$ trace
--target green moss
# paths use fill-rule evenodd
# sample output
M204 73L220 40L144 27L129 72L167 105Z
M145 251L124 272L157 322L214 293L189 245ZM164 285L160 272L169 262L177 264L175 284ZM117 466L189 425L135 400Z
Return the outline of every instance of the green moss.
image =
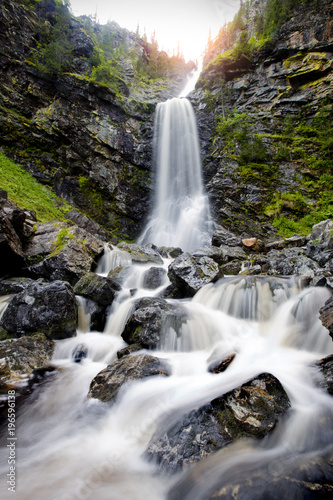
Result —
M13 338L13 337L10 333L3 329L0 329L0 341L9 340Z
M36 211L38 221L42 222L46 222L54 220L65 220L65 214L71 207L61 200L48 188L39 184L22 166L18 165L1 153L0 154L0 182L1 188L8 192L8 197L20 207L30 210ZM59 208L55 205L59 204Z

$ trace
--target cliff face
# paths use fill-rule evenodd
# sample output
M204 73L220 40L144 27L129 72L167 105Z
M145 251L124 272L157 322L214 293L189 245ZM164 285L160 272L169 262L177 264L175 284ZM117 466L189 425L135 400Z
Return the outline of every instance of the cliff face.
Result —
M305 1L296 7L290 19L282 25L274 37L259 50L253 50L251 54L241 52L237 59L223 57L223 51L231 48L230 37L222 35L205 59L207 65L191 98L196 108L202 140L206 183L212 203L215 221L236 232L247 234L254 231L264 236L275 230L272 223L280 229L292 232L306 231L313 224L324 218L332 217L332 206L327 200L332 190L332 142L330 138L332 127L333 43L333 6L329 0ZM254 20L265 13L268 1L256 0L243 11L242 22L248 38L255 33ZM323 189L327 194L327 199L323 195Z
M202 148L205 180L216 222L238 234L268 236L281 229L286 235L309 232L311 226L326 218L333 217L332 118L333 11L330 0L305 1L296 6L289 18L265 44L257 43L258 29L271 0L254 0L245 4L232 33L224 29L205 55L205 66L194 93L190 97L197 115ZM153 122L156 104L178 94L184 82L184 75L170 72L168 79L144 83L138 77L131 58L125 55L117 59L118 70L110 86L93 78L92 60L96 59L95 37L102 28L87 29L88 21L67 17L65 46L69 42L71 58L69 63L56 73L45 72L34 55L47 39L51 39L57 25L57 3L53 0L41 0L33 11L20 2L3 0L0 6L0 146L6 154L22 165L41 182L52 187L55 193L98 222L109 233L120 239L135 239L140 232L149 209L152 157ZM108 34L118 48L125 43L140 63L145 64L152 55L152 46L111 22ZM164 65L166 54L160 52L154 62ZM235 46L238 56L226 56Z
M123 79L117 78L119 92L90 78L91 68L89 61L93 55L94 44L78 20L70 17L67 37L71 48L70 68L55 75L43 72L33 61L32 55L45 33L53 30L56 22L56 5L53 0L43 1L35 12L23 5L9 0L4 0L0 6L0 145L6 154L22 165L41 182L51 186L57 194L101 224L105 229L119 237L134 238L140 232L148 206L149 198L153 115L156 103L174 95L182 88L182 78L175 78L156 83L150 87L138 84L130 60L123 58L121 68ZM120 43L125 36L138 57L147 57L145 46L135 42L134 36L114 25L114 39Z

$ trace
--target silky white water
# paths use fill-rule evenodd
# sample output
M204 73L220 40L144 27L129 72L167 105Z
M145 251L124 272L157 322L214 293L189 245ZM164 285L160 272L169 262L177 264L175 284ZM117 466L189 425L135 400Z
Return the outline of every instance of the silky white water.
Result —
M126 345L121 338L121 328L136 297L120 294L113 306L105 331L80 333L74 338L57 342L53 363L59 370L45 385L34 393L19 414L17 425L17 489L15 497L21 500L65 500L73 499L120 500L125 497L135 500L166 500L169 494L171 499L206 499L215 484L219 484L222 473L231 480L241 473L257 467L284 467L285 459L290 464L302 458L319 453L332 444L332 425L333 405L331 396L316 387L315 381L320 375L313 363L332 351L332 343L327 332L318 319L318 308L331 294L326 288L312 288L301 290L297 281L290 279L237 277L206 286L192 299L181 303L187 318L176 331L171 324L165 334L165 344L152 353L168 361L172 374L168 377L155 377L123 386L114 405L110 406L86 397L93 377L116 358L116 352ZM156 466L145 460L144 453L153 435L163 433L187 411L194 409L231 390L262 372L270 372L280 380L289 396L292 406L287 418L270 437L262 442L245 441L213 455L205 462L195 465L200 482L200 487L190 473L185 471L183 476L170 477L162 473L156 474ZM207 372L207 360L214 350L222 358L231 353L236 353L235 359L224 373L212 374ZM72 363L72 353L76 346L85 343L89 355L79 363ZM1 467L1 498L11 498L12 493L6 493L6 465ZM231 307L232 299L240 303L237 309ZM2 448L2 456L6 464L6 449ZM144 289L139 289L138 296L144 295ZM314 310L309 312L309 303Z
M203 185L200 152L196 121L193 109L190 103L186 98L174 98L157 105L154 134L154 159L156 174L154 193L153 209L145 229L139 239L139 243L153 243L158 246L179 246L185 251L194 250L205 245L210 244L213 224L210 213L208 198Z
M124 267L122 289L109 307L104 332L91 331L91 303L79 296L79 320L77 337L57 341L52 363L56 370L29 397L17 412L16 433L16 493L9 492L7 483L8 465L7 434L1 441L0 483L1 499L36 500L208 500L212 493L229 481L234 482L256 471L281 474L296 464L332 451L333 398L317 386L321 376L315 363L333 350L328 332L320 323L318 310L332 294L327 288L303 288L297 278L241 277L226 278L204 287L191 300L169 301L175 305L175 315L161 324L161 341L157 350L148 352L167 361L171 372L169 377L157 376L123 385L114 404L108 405L87 397L91 381L101 370L117 359L117 351L126 346L121 334L138 298L157 296L169 283L167 275L156 290L146 287L147 265L133 265L129 253L108 244L96 272L105 277L112 268ZM170 476L146 459L145 452L154 436L163 434L188 411L196 409L264 372L269 372L280 380L291 400L291 408L274 431L261 441L243 440L221 450L181 473ZM169 246L180 246L186 251L210 243L211 223L207 198L202 185L195 122L189 102L182 99L168 102L158 107L156 139L163 137L156 151L157 167L156 198L152 216L140 241ZM208 373L208 359L223 359L231 354L237 355L224 373ZM73 352L81 346L85 347L87 356L78 363L73 362ZM266 500L257 484L258 488L248 493L247 500ZM163 259L163 269L167 269L171 259ZM277 488L270 498L281 499Z

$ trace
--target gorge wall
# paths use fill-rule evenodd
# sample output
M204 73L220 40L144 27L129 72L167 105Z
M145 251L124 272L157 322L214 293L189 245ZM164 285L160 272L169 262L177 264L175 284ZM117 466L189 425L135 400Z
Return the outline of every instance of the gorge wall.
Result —
M132 60L125 56L118 58L122 78L117 77L117 86L109 85L91 78L93 67L91 63L96 51L92 38L83 27L84 22L69 15L67 22L68 37L62 44L68 43L73 56L66 71L48 72L34 61L34 54L44 38L44 45L51 50L52 35L57 25L59 13L59 3L49 0L38 3L34 10L20 2L4 0L0 7L0 145L5 153L23 166L40 182L52 187L56 194L102 225L110 234L125 239L134 239L142 228L149 201L153 115L157 102L165 100L181 90L186 74L175 73L162 80L155 80L149 85L143 80L139 81L135 73ZM136 61L148 60L150 46L134 34L122 29L115 23L110 23L110 35L115 46L121 44L131 51Z
M296 233L308 234L313 224L333 216L332 132L332 64L333 56L332 5L329 0L298 1L281 26L265 38L262 28L269 6L274 0L246 1L233 22L221 28L219 36L208 44L203 69L195 90L189 97L195 109L201 141L205 180L215 221L227 229L244 236L257 235L268 238L279 231L286 236ZM141 79L135 67L152 59L152 45L110 22L109 33L115 47L126 46L127 53L117 58L118 74L109 85L93 77L95 58L100 56L94 39L100 27L88 30L89 20L69 17L66 30L71 56L69 64L56 72L44 71L35 55L42 46L51 47L59 12L59 0L23 1L4 0L0 7L0 146L5 154L24 166L39 182L52 187L57 195L100 224L110 235L120 239L135 239L140 233L149 209L152 179L152 129L156 104L179 93L192 66L168 73L164 79ZM167 60L166 53L158 53L159 65Z
M329 0L293 2L298 4L290 12L289 19L267 37L262 31L263 21L269 17L268 9L275 5L281 12L287 2L278 3L271 0L256 0L245 4L231 26L222 27L220 33L207 50L204 62L205 66L197 84L196 90L191 96L198 118L202 143L206 184L212 204L214 218L220 224L237 233L247 234L252 231L266 238L276 229L289 236L295 232L307 234L312 224L332 216L332 128L333 6Z

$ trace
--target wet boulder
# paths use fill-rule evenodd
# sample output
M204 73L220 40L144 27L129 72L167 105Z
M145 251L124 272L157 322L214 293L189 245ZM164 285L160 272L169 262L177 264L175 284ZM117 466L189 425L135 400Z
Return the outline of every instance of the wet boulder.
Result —
M333 338L333 296L331 296L326 302L324 306L320 309L320 315L319 317L322 323L327 329L329 331L329 335Z
M55 343L47 338L44 334L39 334L34 336L24 337L17 339L4 340L0 342L0 373L2 384L17 384L22 382L22 378L31 375L34 370L48 364L52 357Z
M215 230L212 236L212 245L215 246L219 247L222 245L234 247L232 246L240 246L241 244L241 238L230 232L229 232L222 228Z
M331 354L318 362L318 366L323 376L323 377L318 384L330 394L333 395L333 354Z
M206 284L215 282L223 276L219 267L219 266L212 258L200 255L196 256L186 252L175 259L170 265L168 269L168 275L174 289L175 295L173 296L184 297L190 297L194 296L196 292Z
M113 301L116 293L121 290L121 286L116 281L111 278L107 277L103 277L90 272L85 275L78 281L74 287L74 291L76 295L79 295L94 301L103 306L109 306Z
M135 302L134 310L127 322L121 337L129 344L139 344L141 348L150 349L157 349L165 339L166 334L171 326L175 332L179 331L183 323L187 320L187 316L184 310L179 303L171 302L158 298L141 298Z
M95 259L102 253L104 246L103 241L81 228L65 223L52 222L39 224L37 229L26 248L25 254L29 264L28 270L33 277L42 277L50 281L57 280L67 281L73 285L83 276L90 271Z
M164 268L160 267L151 267L150 269L145 272L144 277L143 283L143 287L147 289L155 289L161 286L162 286L163 283L166 277L167 272Z
M163 261L157 247L151 244L147 245L128 244L128 243L123 242L118 245L118 248L127 252L131 257L133 263L138 264L154 263L157 264L162 265Z
M148 448L147 453L148 457L159 465L161 469L174 472L194 463L233 442L245 437L262 438L275 427L281 416L286 413L290 406L290 402L287 395L279 381L272 374L264 373L221 397L215 399L205 406L187 413L162 436L153 439Z
M297 248L286 248L280 251L278 250L272 250L267 253L268 267L269 265L268 275L280 275L284 276L306 274L314 275L314 273L318 272L320 268L318 264L312 259L306 256L304 249L296 247Z
M76 336L77 310L76 301L74 291L69 283L60 281L55 281L51 283L45 283L37 281L28 287L23 291L15 295L9 304L4 313L0 323L2 328L11 336L15 338L34 334L37 332L44 333L47 338L54 340Z
M0 283L0 296L7 295L16 294L24 290L29 286L34 283L34 280L33 280L29 278L25 278L17 277L18 278L13 278L1 280Z
M136 355L127 355L115 361L95 376L91 383L88 395L88 397L98 399L103 402L111 403L115 401L121 387L126 383L157 375L168 376L170 373L170 368L166 362L156 357L145 354L140 354Z

